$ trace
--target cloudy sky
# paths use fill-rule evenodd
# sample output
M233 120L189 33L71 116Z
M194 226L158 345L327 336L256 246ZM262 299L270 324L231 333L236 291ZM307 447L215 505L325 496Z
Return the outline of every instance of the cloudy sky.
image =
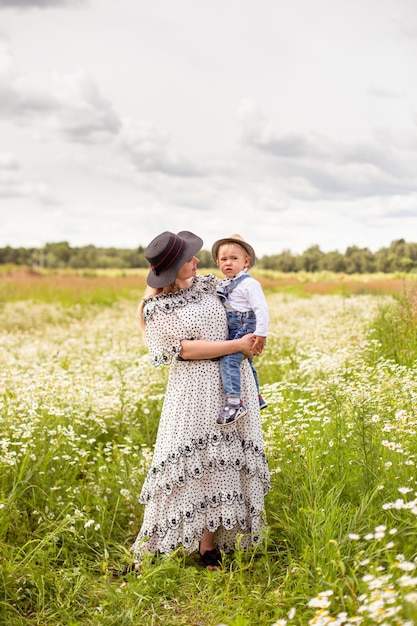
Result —
M162 230L193 230L202 236L208 249L215 239L238 232L254 245L258 256L288 249L298 253L317 243L324 252L356 245L376 250L399 238L417 242L417 14L414 0L151 0L0 0L0 246L40 246L47 242L67 241L75 247L90 244L131 248L146 244Z

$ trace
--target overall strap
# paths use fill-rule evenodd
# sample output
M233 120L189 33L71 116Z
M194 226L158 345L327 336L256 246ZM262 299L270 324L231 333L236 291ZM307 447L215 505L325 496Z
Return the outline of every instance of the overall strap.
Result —
M217 286L216 291L219 296L226 299L227 295L239 284L245 279L250 277L250 275L246 273L236 278L231 279L226 285L221 285L221 282Z

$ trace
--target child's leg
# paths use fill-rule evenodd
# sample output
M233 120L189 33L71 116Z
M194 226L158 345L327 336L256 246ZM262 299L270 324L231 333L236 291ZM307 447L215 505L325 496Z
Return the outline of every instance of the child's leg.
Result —
M248 359L252 370L256 385L258 393L259 407L261 410L267 407L267 403L260 393L260 390L258 376L257 371L253 363L253 359Z
M240 366L245 357L244 353L235 353L221 357L220 362L220 369L221 377L226 397L229 398L240 398L241 394L241 387Z
M246 357L241 353L235 353L221 358L220 365L221 376L227 399L225 407L219 415L217 419L217 424L221 426L229 425L247 413L247 408L241 403L241 387L240 366L242 362Z
M217 422L218 425L227 425L232 423L247 413L247 410L241 401L241 385L240 368L242 361L247 357L242 353L235 353L221 357L220 366L221 376L227 400L226 405L218 417ZM228 321L229 331L229 340L242 337L248 333L253 332L256 318L253 313L250 318L245 314L237 311L227 310L226 312Z

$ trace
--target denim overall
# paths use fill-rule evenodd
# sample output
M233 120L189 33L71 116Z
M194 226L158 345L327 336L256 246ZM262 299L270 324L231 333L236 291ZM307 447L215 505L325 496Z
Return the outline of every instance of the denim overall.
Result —
M230 305L227 299L227 295L241 282L245 279L251 277L247 274L243 274L235 279L231 279L230 283L224 286L217 285L217 295L221 298L226 310L229 332L228 339L238 339L249 333L254 333L256 326L256 316L254 311L240 312L233 309ZM241 397L241 390L240 367L242 361L246 358L244 354L239 352L223 356L220 360L220 369L223 386L225 391L226 397ZM252 359L248 359L255 379L256 386L259 394L259 387L258 376L255 368Z

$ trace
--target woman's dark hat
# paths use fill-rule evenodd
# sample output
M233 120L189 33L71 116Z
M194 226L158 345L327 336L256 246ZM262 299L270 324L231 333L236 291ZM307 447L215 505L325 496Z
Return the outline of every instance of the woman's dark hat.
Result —
M232 236L218 240L213 244L212 249L212 256L216 264L217 264L218 253L219 249L222 245L233 244L237 244L243 247L247 253L250 258L250 263L249 267L253 266L256 260L255 252L252 246L248 243L238 234L233 234Z
M147 284L152 287L157 288L161 288L172 284L175 280L178 274L179 269L197 253L202 248L203 240L194 234L188 231L182 231L176 234L168 231L165 231L153 239L147 247L144 254L151 266L147 279Z

